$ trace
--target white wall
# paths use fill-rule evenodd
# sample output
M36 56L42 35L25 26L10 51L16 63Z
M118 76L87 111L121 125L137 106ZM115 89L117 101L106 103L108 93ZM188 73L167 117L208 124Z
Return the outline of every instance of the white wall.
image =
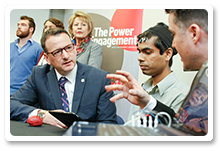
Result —
M20 16L25 15L29 16L34 18L36 25L36 29L34 34L33 37L34 40L40 43L40 40L43 28L43 24L49 17L49 9L15 9L11 11L10 16L10 42L14 41L18 37L16 36L17 24L20 20ZM168 16L164 11L164 9L146 9L144 10L143 19L143 26L142 31L144 31L150 27L154 26L158 22L163 22L167 24L168 26ZM178 54L172 59L174 59L172 69L176 73L177 77L189 86L190 86L194 76L196 72L183 72L183 66L181 60L180 62L180 57ZM73 14L74 10L70 9L65 11L64 20L65 29L68 30L68 21L69 17ZM147 76L142 74L141 70L139 70L139 83L141 83L145 81L150 77ZM106 16L107 15L108 17L107 11L102 15ZM89 13L91 11L87 9L85 12ZM101 13L102 11L97 10L97 13ZM110 16L113 14L109 14Z

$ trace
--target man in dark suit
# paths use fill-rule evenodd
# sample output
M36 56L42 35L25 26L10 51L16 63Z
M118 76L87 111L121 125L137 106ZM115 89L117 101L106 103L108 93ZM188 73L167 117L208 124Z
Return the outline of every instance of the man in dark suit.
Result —
M94 122L116 123L116 108L114 104L108 100L113 96L113 92L107 93L104 86L110 84L110 80L106 79L107 72L78 62L76 60L76 49L70 38L69 34L65 30L57 28L51 28L43 34L41 41L41 45L44 50L44 55L48 64L34 67L31 75L26 82L10 99L10 116L12 120L26 121L29 116L38 115L42 118L44 123L63 128L68 128L64 124L51 115L48 111L53 110L64 112L73 112L80 116L84 120ZM62 77L67 79L64 86L64 91L67 95L67 99L63 103L61 95L65 95L61 92L60 94L59 81ZM37 103L40 109L34 107ZM67 107L63 104L67 103Z

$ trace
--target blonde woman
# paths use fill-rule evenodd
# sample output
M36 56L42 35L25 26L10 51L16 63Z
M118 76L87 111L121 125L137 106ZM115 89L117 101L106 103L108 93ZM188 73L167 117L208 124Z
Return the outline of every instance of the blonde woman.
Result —
M81 11L77 11L76 13L72 15L69 19L69 25L68 29L71 36L73 38L72 42L77 46L77 61L86 64L93 66L97 68L100 68L102 63L102 46L96 43L91 40L92 36L92 32L94 28L94 23L90 15Z

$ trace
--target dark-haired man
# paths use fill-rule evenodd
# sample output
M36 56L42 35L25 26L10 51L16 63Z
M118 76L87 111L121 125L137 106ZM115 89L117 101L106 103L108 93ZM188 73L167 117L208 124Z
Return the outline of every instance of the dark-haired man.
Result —
M176 9L171 10L165 10L169 15L168 22L169 20L169 29L174 36L172 47L177 49L181 57L183 64L185 70L199 70L202 66L208 59L208 12L203 9L182 9L184 10ZM123 92L109 99L113 102L121 98L125 98L133 104L140 106L141 109L144 109L149 111L154 110L161 111L165 111L170 114L171 117L177 116L173 110L165 105L159 101L157 101L142 88L134 78L131 74L125 71L116 71L118 75L112 74L107 75L107 78L121 81L124 85L109 85L105 87L108 92L115 89L120 90Z
M142 87L151 95L157 100L172 108L176 113L181 105L183 100L186 96L189 90L188 86L179 80L177 78L175 74L171 69L173 61L173 56L177 54L177 50L171 47L172 43L173 37L168 29L168 26L163 23L159 23L155 26L150 28L138 36L138 41L137 46L140 54L138 58L140 68L145 75L151 76L152 77L142 84Z
M208 13L206 10L202 9L178 9L174 10L170 9L165 11L169 14L169 29L172 33L174 36L174 38L172 46L176 48L181 57L181 61L183 62L183 66L185 70L199 70L202 66L204 62L208 60Z
M44 56L48 64L34 67L31 75L26 82L10 99L10 119L15 120L26 122L27 118L33 115L38 115L43 119L43 123L48 124L62 128L67 128L67 126L51 115L48 111L57 110L64 112L73 112L80 116L82 120L92 122L117 123L116 110L115 104L108 100L113 96L112 92L107 93L104 87L112 82L106 78L107 72L81 63L77 62L76 57L76 47L71 41L70 36L66 30L56 27L47 30L43 35L41 39L41 45L44 51ZM34 107L35 104L39 104L39 108Z
M43 50L42 49L39 43L35 42L32 38L33 33L34 35L35 27L35 23L33 18L26 16L21 16L19 21L18 24L18 28L16 34L19 38L10 44L10 95L13 95L25 82L30 75L33 67L37 64L40 55Z

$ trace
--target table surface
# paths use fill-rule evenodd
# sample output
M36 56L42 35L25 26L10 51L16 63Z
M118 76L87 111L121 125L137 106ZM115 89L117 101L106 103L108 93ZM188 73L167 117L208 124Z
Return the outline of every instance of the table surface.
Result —
M67 129L62 129L57 127L45 124L44 124L41 126L37 127L33 127L31 126L27 123L20 122L11 120L10 123L10 131L13 136L61 136L66 130Z

